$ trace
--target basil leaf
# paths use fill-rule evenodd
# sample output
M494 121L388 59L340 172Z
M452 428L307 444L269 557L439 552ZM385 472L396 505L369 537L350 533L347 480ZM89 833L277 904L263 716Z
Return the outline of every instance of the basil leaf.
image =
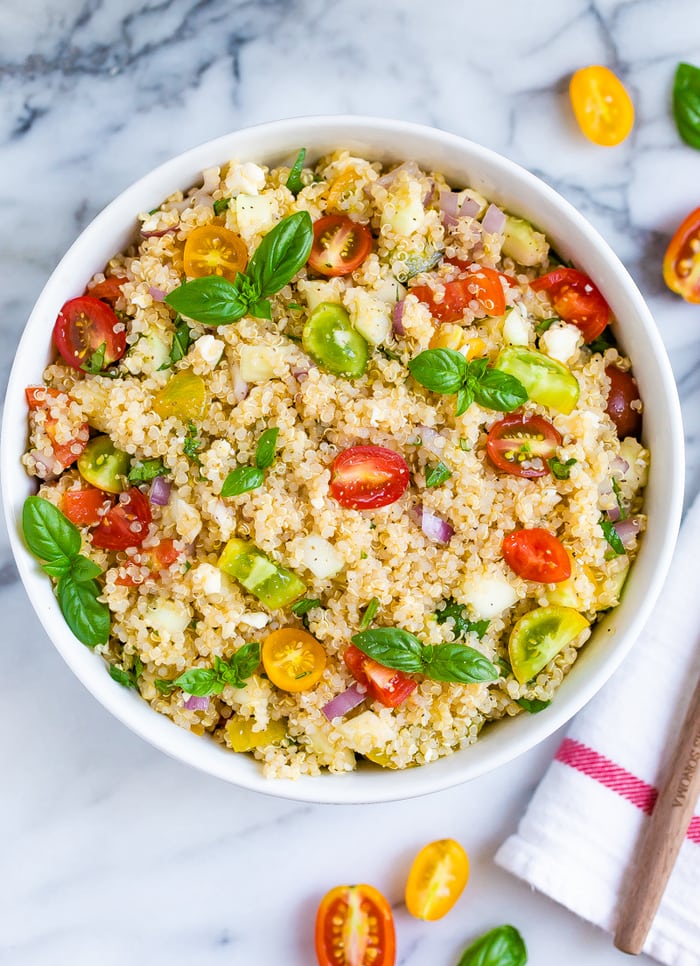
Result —
M134 671L127 671L114 664L110 664L108 670L111 677L118 683L125 687L138 690L137 683L137 676Z
M70 560L80 552L81 538L78 528L68 520L65 515L46 499L36 496L30 496L25 500L22 513L22 526L25 539L30 550L41 561L54 561L66 558Z
M193 422L189 422L187 432L183 444L183 453L191 462L201 467L202 463L198 455L199 450L204 446L203 442L198 437L197 427Z
M141 460L135 461L132 465L128 475L128 482L133 483L149 482L160 476L168 475L169 471L161 458L153 458L151 459Z
M261 299L250 305L248 311L253 317L268 320L272 320L272 313L271 304L268 299Z
M317 598L303 598L292 605L290 609L296 616L301 617L303 616L313 609L321 606L321 601Z
M276 293L292 280L308 259L313 242L313 230L311 218L307 211L301 211L286 217L265 235L252 257L248 266L246 274L258 291L260 297L265 298Z
M467 362L464 356L460 353L450 349L429 349L422 352L408 363L408 368L415 380L429 390L442 394L449 394L458 393L463 386L467 375Z
M90 374L100 374L105 365L106 342L103 342L89 357L86 361L80 368L83 371Z
M178 317L176 320L172 343L171 344L169 362L159 367L159 371L167 369L180 360L185 357L192 343L191 331L187 323Z
M353 644L364 653L386 667L411 673L424 672L423 646L417 637L401 629L389 627L383 627L369 630L353 635L351 639Z
M82 555L79 555L70 562L70 571L73 579L79 582L87 582L92 580L101 574L102 570L98 565L88 558Z
M359 627L361 631L366 631L370 626L378 612L380 603L378 597L372 597L371 599L364 609L363 612Z
M71 568L71 560L63 554L46 563L41 564L43 570L51 577L58 578L70 572Z
M505 678L512 674L512 667L508 661L501 657L495 657L495 663L501 673L501 676Z
M502 925L488 932L465 950L457 966L524 966L527 962L527 951L523 940L517 929L510 925Z
M70 628L78 639L87 646L93 647L108 642L110 629L110 612L108 606L97 599L101 591L99 586L95 580L77 581L70 573L60 578L57 585L57 595L60 609Z
M229 198L222 198L214 201L213 206L214 214L218 216L229 207L231 199Z
M306 155L306 148L301 148L297 155L285 185L295 196L303 189L304 185L301 179L301 175Z
M161 695L168 696L172 694L177 688L176 682L158 678L154 680L154 685Z
M603 354L606 350L615 346L615 343L610 334L607 328L602 334L591 342L587 344L586 348L593 353Z
M450 478L452 474L448 467L440 460L439 462L431 467L426 475L426 487L431 488L440 485Z
M484 372L473 385L474 398L479 405L485 408L503 412L510 412L518 408L529 399L526 389L518 379L511 375L490 367Z
M456 416L461 416L471 405L474 400L474 394L472 388L468 386L464 386L457 394Z
M614 556L627 554L624 545L619 535L612 522L608 521L601 517L599 524L603 532L605 539L614 552Z
M541 335L548 330L551 326L560 320L557 318L548 318L540 321L536 323L534 327L536 335Z
M686 63L679 63L676 71L673 90L673 112L679 134L683 141L693 148L700 149L700 68Z
M250 301L242 291L243 284L240 272L235 283L216 275L197 278L183 283L166 296L165 302L179 313L207 325L226 325L236 321L246 314Z
M425 674L433 680L463 683L477 683L495 680L499 677L497 669L485 656L475 649L465 645L455 643L435 645L428 656L429 660L424 670Z
M619 484L616 478L612 476L611 483L616 500L621 520L627 520L628 514L624 504Z
M266 469L274 462L276 444L279 433L279 428L275 427L269 427L261 436L256 449L255 464L260 471Z
M225 684L213 668L195 668L182 673L172 684L191 695L198 696L205 696L222 693Z
M237 688L244 688L246 679L252 675L259 666L261 658L261 645L257 642L252 642L244 645L231 657L228 663L224 662L219 672L221 677L225 683Z
M521 698L516 700L516 703L526 711L531 714L537 714L551 705L551 700L546 700Z
M576 464L577 460L575 458L571 458L563 462L559 461L556 457L552 457L546 460L553 476L559 480L568 480L570 477L570 467Z
M458 603L452 598L448 598L445 602L445 606L436 612L437 624L444 624L450 617L453 621L453 640L457 640L469 633L475 633L480 640L487 631L490 622L488 619L472 621L464 616L465 606Z
M240 466L228 474L222 487L221 496L226 497L236 496L255 489L261 486L264 481L264 474L262 470L256 467Z

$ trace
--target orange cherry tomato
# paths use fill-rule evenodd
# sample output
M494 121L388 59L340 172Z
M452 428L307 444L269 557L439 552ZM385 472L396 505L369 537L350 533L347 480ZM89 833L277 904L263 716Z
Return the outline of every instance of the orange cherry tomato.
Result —
M395 929L391 907L383 895L375 887L365 884L350 886L339 886L329 891L321 901L317 914L315 928L315 949L319 966L394 966L396 953Z
M700 206L687 216L674 234L665 254L663 265L663 274L666 285L674 292L680 295L688 302L700 303Z
M502 546L503 557L510 568L517 574L525 579L543 583L558 583L571 577L571 559L563 545L558 538L543 528L529 528L515 531L505 536Z
M183 261L185 274L190 278L216 275L221 276L233 282L239 272L244 270L248 261L248 252L246 244L239 235L225 228L215 225L205 225L193 229L187 237L184 248Z
M571 78L569 89L571 101L576 119L584 135L596 144L604 146L615 146L622 142L631 132L634 121L634 105L625 87L612 71L603 66L590 66L576 71Z
M408 876L405 895L407 910L416 918L432 921L442 918L455 904L466 886L469 874L469 862L466 852L460 844L451 838L435 841L425 846L415 857Z
M329 277L347 275L354 271L366 258L372 250L373 237L369 228L343 215L327 215L316 221L313 226L314 240L308 262L311 269L318 274Z
M122 294L121 287L129 280L125 277L109 276L103 280L85 291L85 295L91 296L107 302L112 306Z
M289 692L299 692L307 690L314 686L322 676L326 663L326 653L321 644L310 633L297 628L288 627L273 631L264 641L262 649L262 662L269 679L276 687Z
M611 311L604 297L589 277L578 270L566 267L560 267L532 281L529 286L534 290L546 292L557 315L565 321L575 325L580 329L586 342L591 342L601 334L610 321Z
M474 300L478 301L486 315L494 317L502 315L506 307L505 297L500 273L492 269L480 267L477 271L468 271L463 277L444 283L444 295L438 302L436 290L427 285L417 285L408 290L429 308L434 318L441 322L453 322L461 319L467 306Z
M50 414L52 410L65 411L65 420L68 416L68 408L74 401L68 394L47 386L26 387L25 393L30 412L29 419L31 442L35 448L31 451L38 464L42 464L46 472L37 474L42 478L52 475L57 475L75 462L87 445L89 438L89 425L84 422L74 422L72 437L59 441L59 423L65 421ZM46 454L47 442L51 452L49 459L53 465L48 465Z
M100 522L105 512L112 506L113 502L112 496L94 487L88 487L82 489L65 491L62 495L60 502L60 509L71 522L78 526L95 526Z

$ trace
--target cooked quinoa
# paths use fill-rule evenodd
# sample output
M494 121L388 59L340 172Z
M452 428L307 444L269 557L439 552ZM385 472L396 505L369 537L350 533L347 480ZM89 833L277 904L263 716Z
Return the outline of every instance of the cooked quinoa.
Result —
M86 285L111 303L127 339L124 355L92 374L58 360L44 371L44 385L57 392L36 391L24 464L41 482L39 495L65 511L65 494L87 487L74 461L90 436L105 434L130 468L158 458L169 487L165 504L151 503L147 535L138 546L116 551L93 545L94 524L80 526L83 553L101 567L100 598L111 611L111 636L95 650L157 710L182 727L236 749L244 742L271 778L354 770L364 758L393 769L425 764L475 742L484 723L549 703L591 632L585 625L532 679L520 684L512 670L509 639L518 620L540 606L568 607L594 624L600 613L616 605L645 520L641 508L649 455L633 434L622 439L608 413L609 366L628 373L631 362L612 344L587 346L580 327L556 316L553 297L529 285L559 265L544 236L464 186L449 186L439 172L424 171L412 162L387 167L340 150L303 169L297 195L287 185L291 170L235 161L203 172L203 185L169 197L154 212L140 214L136 240ZM337 213L371 229L372 251L351 273L327 278L305 266L271 298L271 320L246 314L233 323L215 326L180 318L164 298L185 282L183 251L189 235L201 226L223 227L241 237L250 258L264 237L286 217L301 210L316 220ZM554 471L530 479L496 467L485 452L488 433L506 414L473 402L457 417L454 395L426 390L406 367L423 351L441 346L494 364L504 347L537 351L559 362L578 381L579 399L569 414L528 399L518 412L546 419L560 435ZM411 673L415 688L397 708L367 697L351 711L328 720L323 707L356 683L343 657L375 597L373 627L402 628L429 646L458 642L483 654L497 668L497 679L475 683L446 682ZM197 702L173 682L190 669L206 669L282 627L306 628L325 651L325 669L315 686L294 693L275 686L260 663L245 679ZM356 444L384 447L404 457L411 482L399 498L382 508L359 510L345 507L330 493L331 463ZM238 537L302 579L310 609L298 616L288 606L271 610L218 565L226 545ZM311 313L322 303L345 306L353 330L365 340L368 359L362 375L335 375L305 351L302 333ZM504 560L504 537L528 528L544 528L565 547L571 561L571 577L548 584L519 576ZM470 280L478 269L498 270L506 310L495 316L477 286L452 323L435 320L455 278ZM280 430L261 485L232 497L221 496L224 481L239 466L254 466L259 438L272 426ZM184 396L169 406L156 403L177 373L187 373ZM631 519L622 553L610 547L610 526L621 517ZM441 462L449 475L428 487L430 475ZM106 496L97 517L102 518L122 496ZM185 336L182 353L173 350L176 329ZM433 296L421 300L410 292L427 285ZM147 498L156 483L136 483ZM425 524L444 527L439 541ZM192 400L203 384L203 405Z

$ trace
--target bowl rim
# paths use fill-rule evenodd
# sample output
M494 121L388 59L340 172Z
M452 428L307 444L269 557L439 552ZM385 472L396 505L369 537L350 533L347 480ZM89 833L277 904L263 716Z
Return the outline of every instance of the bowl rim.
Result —
M24 327L7 385L3 418L0 470L5 518L11 547L26 593L49 638L78 679L103 706L141 738L173 758L246 789L299 802L354 804L401 800L435 792L471 780L525 753L571 719L610 678L630 651L661 590L672 556L683 508L684 442L680 403L668 356L650 311L633 280L608 243L571 204L537 176L499 153L465 138L427 125L363 115L306 115L252 125L202 143L163 162L123 189L78 235L47 280ZM402 771L370 770L339 775L304 776L295 780L265 778L257 762L234 775L231 763L239 757L214 745L222 755L203 753L202 740L152 709L144 699L125 690L102 671L103 662L76 640L63 622L52 593L38 583L38 567L23 543L20 527L21 503L11 481L17 476L16 451L6 445L26 382L21 377L23 360L30 354L32 329L38 326L45 303L51 306L50 293L73 263L92 238L115 237L111 221L123 222L126 203L161 183L168 185L176 173L191 166L195 171L237 156L237 144L251 137L260 141L294 143L292 136L300 130L319 133L342 130L341 147L356 139L396 136L425 142L426 150L468 154L492 173L500 172L568 218L593 251L597 251L609 264L611 281L622 290L636 313L655 358L657 387L668 409L666 487L664 533L638 609L628 620L620 640L596 661L596 666L576 679L576 688L568 687L566 699L553 703L547 714L529 718L526 727L513 728L523 715L507 722L513 733L487 754L474 755L487 738L486 732L476 744L430 764ZM104 681L97 679L84 659L86 655L101 670ZM275 150L258 154L263 164ZM132 233L138 211L138 205L132 209ZM459 767L444 767L458 756ZM615 633L614 620L608 631Z

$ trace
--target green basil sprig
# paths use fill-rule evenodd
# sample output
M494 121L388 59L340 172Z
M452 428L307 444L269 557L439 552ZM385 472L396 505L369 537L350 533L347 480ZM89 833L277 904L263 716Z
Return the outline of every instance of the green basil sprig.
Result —
M524 966L527 962L527 950L521 935L515 927L508 925L503 925L493 929L477 940L465 950L457 966Z
M683 141L693 148L700 149L700 68L687 63L679 63L676 71L673 90L673 111L678 131Z
M449 349L429 349L422 352L408 363L409 370L417 382L433 392L448 395L457 394L456 416L462 415L474 401L484 408L505 412L513 411L522 405L528 398L525 388L518 379L497 369L489 368L487 359L475 359L470 362L459 352Z
M95 578L102 573L99 566L80 553L81 539L79 530L50 501L32 495L25 500L22 515L22 526L25 539L30 551L41 561L44 571L57 580L56 593L60 609L70 628L78 639L87 646L93 647L108 642L111 622L109 607L98 599L102 590Z
M182 284L168 295L164 301L176 311L203 324L216 326L231 324L247 314L266 319L271 319L271 306L269 298L287 285L308 260L313 241L313 229L309 212L301 211L282 219L262 240L252 257L245 272L237 274L234 283L215 275L193 279Z
M495 680L500 676L493 664L477 650L462 644L423 645L417 637L399 628L383 627L362 632L353 636L351 640L358 649L386 667L409 673L421 673L433 680L449 682L477 683Z
M448 598L445 602L445 606L436 612L436 617L438 624L444 624L450 617L453 621L453 641L465 638L468 633L475 633L480 640L487 631L490 621L486 619L473 621L465 617L465 606L458 603L452 598Z
M239 688L244 687L246 679L250 677L259 666L261 658L261 648L259 642L252 642L244 645L232 655L228 662L218 657L214 657L214 668L193 668L180 675L172 684L191 695L204 696L221 693L227 685Z
M138 680L142 673L143 669L143 664L138 656L134 656L131 668L125 668L122 660L122 666L115 664L110 664L108 667L109 674L116 682L127 688L138 690Z
M552 702L549 700L520 698L516 700L516 703L526 711L531 714L537 714L549 707Z
M296 197L304 186L301 176L306 155L306 148L301 148L297 155L286 182L286 186Z
M260 487L264 481L264 471L274 462L276 443L279 433L278 427L269 427L261 436L256 449L255 466L241 466L229 473L222 487L221 496L226 497L236 496Z

